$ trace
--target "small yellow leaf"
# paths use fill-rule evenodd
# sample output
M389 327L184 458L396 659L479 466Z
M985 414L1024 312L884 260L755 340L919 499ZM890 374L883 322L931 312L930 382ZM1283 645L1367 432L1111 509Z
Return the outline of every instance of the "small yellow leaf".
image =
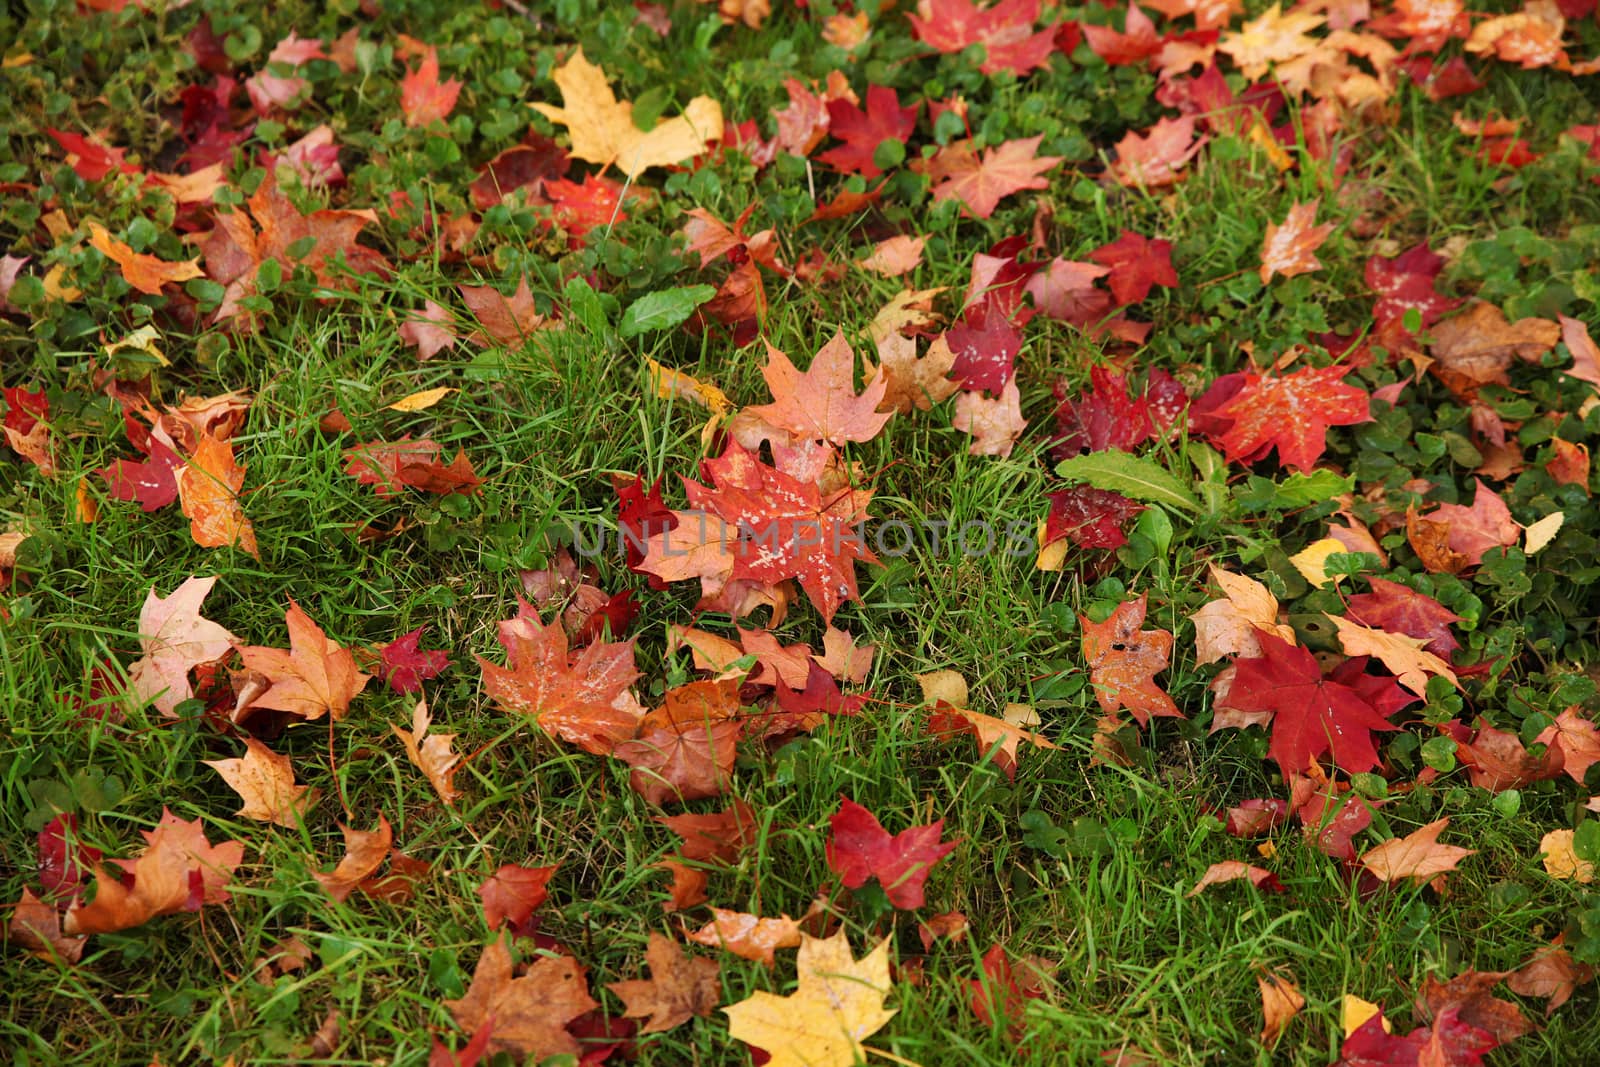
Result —
M1070 543L1068 538L1062 537L1052 542L1045 543L1047 524L1042 519L1037 528L1036 537L1040 545L1035 564L1037 570L1051 572L1060 572L1063 568Z
M1373 1017L1381 1015L1381 1010L1378 1005L1351 994L1345 994L1342 999L1341 1016L1341 1024L1344 1036L1348 1037ZM1391 1027L1387 1019L1383 1019L1381 1024L1385 1032L1389 1032Z
M1325 570L1326 560L1333 554L1349 551L1341 542L1333 538L1323 538L1313 543L1301 552L1291 557L1290 561L1311 584L1319 588L1326 586L1331 581Z
M1537 553L1549 544L1559 532L1564 523L1564 512L1557 511L1538 520L1525 528L1525 551L1529 556Z
M924 703L931 705L942 703L958 708L966 708L969 700L969 691L967 683L960 673L953 670L939 670L915 676L922 689Z
M677 398L691 402L718 415L725 414L733 406L726 394L712 383L703 382L691 375L662 365L657 360L646 357L656 396L664 399Z
M65 272L65 264L58 263L45 274L42 284L47 298L58 301L67 302L74 302L82 296L82 290L64 282Z
M127 351L142 353L150 357L163 366L171 366L169 361L159 346L161 337L155 327L147 325L135 330L120 340L108 343L105 347L106 356L114 356L120 352Z
M449 387L441 387L413 393L387 406L385 410L392 410L404 412L416 412L428 409L435 405L446 396L459 390Z
M1572 880L1583 885L1595 882L1595 865L1591 862L1578 857L1575 850L1575 832L1570 829L1559 829L1547 833L1542 839L1540 845L1544 867L1551 877L1561 880Z

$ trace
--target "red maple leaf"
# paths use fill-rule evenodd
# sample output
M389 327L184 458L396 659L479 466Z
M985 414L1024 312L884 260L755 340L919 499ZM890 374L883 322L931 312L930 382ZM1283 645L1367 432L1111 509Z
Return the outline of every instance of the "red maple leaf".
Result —
M1195 116L1184 116L1176 119L1162 118L1145 133L1130 130L1115 146L1117 158L1108 168L1108 174L1121 184L1132 187L1158 188L1175 183L1185 176L1183 169L1204 144L1205 137L1196 137Z
M529 867L515 864L504 864L479 885L477 892L482 901L483 912L486 923L491 930L497 930L504 923L515 930L528 930L535 910L543 904L547 897L547 885L558 866Z
M884 173L872 160L880 143L890 140L906 142L914 131L921 102L905 108L900 107L896 90L875 84L867 89L865 110L846 98L829 100L827 104L832 135L844 143L821 154L817 159L844 172L857 173L868 179Z
M1324 677L1315 658L1305 648L1290 644L1271 632L1257 629L1263 657L1237 659L1233 683L1227 698L1228 705L1241 711L1274 713L1269 753L1286 775L1303 771L1316 759L1330 750L1340 768L1351 773L1370 771L1379 764L1371 732L1396 730L1359 688Z
M1046 65L1055 45L1053 28L1033 32L1033 25L1040 13L1041 0L1004 0L986 9L980 9L970 0L928 0L926 18L913 14L907 15L917 39L942 53L957 53L974 44L983 44L986 56L979 68L985 75L1008 69L1019 76Z
M633 737L644 710L628 688L639 675L634 663L634 642L594 642L577 653L570 652L568 639L558 618L546 626L525 602L516 617L499 623L499 640L507 651L508 667L502 667L478 656L487 694L508 710L531 716L544 731L598 755L608 755L619 743Z
M420 689L424 681L431 679L443 671L451 663L446 650L420 650L418 646L426 626L414 630L378 649L378 665L374 671L397 693L411 693Z
M1306 368L1283 377L1266 377L1244 373L1234 396L1210 411L1211 418L1228 420L1224 432L1207 431L1231 462L1251 463L1264 457L1275 446L1282 466L1302 471L1310 470L1324 451L1326 430L1333 426L1351 425L1370 421L1367 392L1341 382L1349 369L1337 365L1325 368Z
M461 449L449 465L441 463L441 447L433 440L404 438L396 442L372 441L345 450L345 473L354 476L362 484L375 486L375 492L382 496L392 495L407 486L442 495L454 493L472 494L481 483Z
M165 442L156 437L129 413L124 412L124 422L127 435L132 444L147 455L144 461L120 459L96 472L106 481L113 499L130 502L137 501L144 512L152 512L175 502L178 497L178 473L184 465L184 459Z
M854 570L854 561L878 562L855 526L864 516L870 491L844 487L824 495L816 484L805 482L761 462L755 455L731 439L722 457L702 463L715 489L690 482L687 487L691 504L724 525L721 537L732 544L732 577L772 585L795 577L827 622L842 602L859 597Z
M90 874L102 858L102 851L84 843L79 836L77 815L69 813L57 814L38 833L38 874L45 898L52 900L74 899L79 896Z
M984 390L998 396L1012 379L1016 356L1020 353L1022 339L1020 329L1004 305L1004 298L998 290L991 290L976 303L968 307L960 320L945 332L945 340L954 356L950 374L969 390Z
M1043 997L1044 991L1037 974L1024 971L1022 983L1018 981L1018 970L1002 945L994 944L982 958L983 979L969 980L971 1010L985 1025L994 1026L997 1020L1003 1020L1011 1033L1020 1034L1025 1026L1026 1001Z
M1048 495L1050 506L1046 519L1041 545L1049 545L1065 537L1081 548L1113 549L1128 543L1123 528L1127 521L1144 511L1146 507L1116 492L1083 486L1077 486Z
M87 182L99 181L114 170L126 174L140 174L140 168L125 161L125 150L93 142L80 135L47 127L46 131L64 151L76 157L72 167L78 177Z
M570 156L552 139L530 131L521 143L503 151L483 166L469 188L474 206L483 211L498 204L508 195L525 188L530 198L539 195L546 181L563 177L570 166Z
M1058 458L1066 458L1080 453L1117 449L1130 452L1155 435L1147 398L1142 395L1136 399L1129 393L1125 377L1101 365L1090 370L1091 386L1074 400L1063 399L1055 413L1060 435L1054 451ZM1062 386L1057 383L1058 396Z
M401 108L407 127L424 127L435 121L443 121L454 108L463 83L452 78L441 82L439 78L439 65L436 48L428 46L416 71L409 71L401 79Z
M1130 0L1126 14L1125 29L1122 33L1110 27L1084 24L1082 29L1091 49L1110 66L1130 65L1144 62L1161 50L1164 42L1156 33L1153 22Z
M1172 244L1165 240L1147 238L1132 231L1123 230L1117 240L1103 246L1089 255L1092 261L1110 269L1107 283L1119 304L1126 306L1143 301L1154 285L1172 287L1178 285L1179 280L1171 262Z
M674 512L666 506L662 497L662 484L660 478L646 489L642 474L630 482L618 476L613 476L613 487L618 499L618 526L628 567L636 572L645 555L645 547L652 536L675 528L678 521ZM653 588L665 588L666 583L654 575L648 575Z
M1391 259L1376 255L1369 258L1364 267L1364 283L1379 296L1374 308L1374 317L1379 327L1402 320L1408 310L1415 309L1421 317L1420 325L1425 328L1446 312L1458 307L1463 301L1437 292L1437 282L1445 264L1444 258L1430 250L1424 241Z
M1494 1035L1461 1019L1458 1009L1451 1008L1439 1013L1431 1026L1420 1027L1403 1036L1389 1033L1381 1012L1368 1019L1345 1038L1341 1050L1341 1058L1333 1067L1402 1067L1426 1063L1435 1067L1482 1067L1484 1055L1499 1044Z
M626 220L629 216L621 209L623 186L614 180L589 173L580 184L564 179L545 180L544 189L552 204L554 221L573 239L582 238L592 230Z
M1351 596L1347 604L1346 617L1361 624L1429 641L1424 650L1447 659L1460 646L1450 627L1462 618L1434 599L1399 583L1372 576L1369 580L1373 592Z
M871 812L847 798L841 798L841 808L830 819L831 838L826 846L827 863L840 876L846 888L857 889L876 876L892 905L900 910L914 910L924 904L924 883L934 865L956 848L958 842L941 842L943 819L925 825L912 827L891 836Z

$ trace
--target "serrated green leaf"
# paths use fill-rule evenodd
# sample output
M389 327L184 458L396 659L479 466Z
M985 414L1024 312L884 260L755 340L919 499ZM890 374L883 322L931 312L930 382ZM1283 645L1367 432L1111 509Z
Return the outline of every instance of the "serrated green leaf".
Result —
M1203 510L1198 501L1181 481L1155 462L1116 450L1105 450L1067 459L1056 466L1056 473L1065 479L1086 483L1095 488L1114 491L1136 500L1161 504L1197 513Z
M647 331L667 329L682 323L700 306L714 297L717 289L708 285L695 285L652 292L641 297L628 307L621 320L618 333L626 340Z

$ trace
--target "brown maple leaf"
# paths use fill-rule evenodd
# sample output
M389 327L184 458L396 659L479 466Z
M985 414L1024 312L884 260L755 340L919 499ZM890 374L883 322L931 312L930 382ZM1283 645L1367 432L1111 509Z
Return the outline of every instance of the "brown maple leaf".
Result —
M1511 324L1497 305L1478 301L1461 312L1432 326L1428 370L1463 400L1472 400L1483 385L1490 384L1509 385L1507 370L1514 360L1536 362L1552 349L1562 335L1561 325L1544 319L1525 318Z
M960 386L949 378L956 356L942 335L931 342L925 354L918 358L916 340L894 331L886 334L876 343L879 365L887 386L880 409L908 413L914 408L926 411L956 392Z
M361 831L341 824L340 828L344 838L346 853L332 872L314 872L314 876L334 900L344 902L354 890L370 879L389 854L393 838L391 826L380 811L377 826L373 831Z
M743 726L738 721L726 720L718 722L684 724L667 728L657 727L644 729L639 737L618 744L612 754L632 767L630 786L650 803L660 805L721 795L729 785Z
M475 1033L488 1026L491 1031L487 1046L489 1052L508 1052L519 1059L539 1062L555 1056L578 1057L583 1049L567 1028L574 1020L599 1006L589 994L583 966L569 956L538 956L519 977L514 977L515 965L503 934L484 948L464 997L443 1002L457 1022L467 1033Z
M1269 223L1264 239L1261 254L1260 279L1265 285L1275 273L1287 278L1321 269L1322 265L1314 254L1335 227L1333 223L1313 225L1320 202L1320 197L1307 202L1292 204L1283 224Z
M651 931L645 957L651 972L651 978L609 983L606 988L624 1002L624 1017L647 1019L640 1032L646 1034L668 1031L696 1016L708 1016L721 998L720 969L714 960L689 956L677 942L656 932Z
M57 959L67 963L78 963L87 942L87 936L67 936L61 931L62 916L56 905L39 899L29 889L24 888L20 899L12 908L6 931L13 942L38 957L48 960Z
M1420 884L1453 870L1466 857L1475 854L1475 850L1440 844L1437 838L1450 822L1445 818L1429 824L1402 838L1393 838L1368 850L1359 857L1359 862L1378 879L1387 883L1407 878Z
M774 399L772 403L745 408L747 414L788 432L802 440L819 440L838 445L848 441L865 442L877 436L891 415L877 411L888 387L881 372L873 376L858 396L853 387L855 355L840 330L817 352L806 372L800 372L782 351L767 344L768 361L762 372Z
M558 619L546 625L531 611L499 623L499 640L507 652L509 667L501 667L479 656L486 692L506 709L530 716L543 731L598 755L609 755L618 744L633 737L644 712L629 688L639 673L634 665L634 640L619 642L595 641L576 653L571 653L565 632Z
M1423 1019L1432 1019L1452 1010L1461 1021L1489 1033L1497 1044L1505 1044L1533 1031L1535 1025L1525 1017L1518 1006L1509 1001L1493 996L1489 990L1508 976L1508 972L1482 972L1468 970L1442 983L1431 975L1426 978L1415 999L1415 1010Z
M493 286L457 285L463 301L476 318L479 328L467 335L469 340L481 347L500 346L518 350L530 335L545 324L545 318L536 308L525 273L519 279L517 288L509 299Z
M1083 655L1090 666L1090 679L1102 708L1108 715L1126 708L1142 726L1153 716L1184 717L1168 695L1154 681L1154 675L1167 668L1173 641L1172 632L1164 630L1141 630L1146 614L1146 595L1141 594L1139 599L1123 603L1102 623L1093 623L1085 616L1080 616Z
M1257 978L1263 1004L1264 1026L1260 1036L1263 1043L1270 1046L1275 1044L1284 1029L1306 1004L1305 998L1291 981L1273 972L1262 972Z
M290 646L288 650L263 646L235 646L247 669L258 672L269 681L268 688L239 707L238 714L249 708L263 708L288 712L309 721L328 714L337 722L347 714L352 699L364 689L371 676L358 671L351 651L329 639L324 631L291 599L286 615Z
M460 795L460 791L453 785L453 778L460 769L461 756L451 749L456 734L428 733L431 723L431 717L425 701L419 700L413 711L411 730L407 730L397 725L391 725L392 732L400 738L410 761L423 772L436 793L446 805L453 805Z
M318 789L295 785L293 768L288 757L276 753L255 738L245 738L246 756L239 758L200 762L219 773L244 802L244 806L236 813L240 816L292 828L304 821L306 814L318 797Z

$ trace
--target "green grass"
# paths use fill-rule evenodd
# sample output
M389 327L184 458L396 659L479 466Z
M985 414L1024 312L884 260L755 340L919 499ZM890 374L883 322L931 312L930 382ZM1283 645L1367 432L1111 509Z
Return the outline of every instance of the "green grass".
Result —
M380 132L397 113L397 62L354 76L318 72L316 106L248 146L280 148L318 121L333 121L352 156L337 206L378 206L403 187L444 215L464 210L472 171L523 134L494 127L499 114L550 94L549 64L575 38L635 97L658 85L676 105L702 91L764 128L785 76L845 66L856 82L970 97L974 127L995 140L1045 133L1043 151L1074 154L1044 192L1013 197L987 222L931 206L902 171L874 219L801 226L787 205L809 179L732 161L698 175L647 178L660 202L630 204L632 218L571 251L508 211L487 220L472 263L448 262L396 224L369 230L397 266L393 277L318 300L291 278L254 334L187 326L165 299L140 301L92 254L46 239L33 205L6 205L0 240L41 267L68 264L88 296L0 316L0 380L51 390L61 475L49 479L10 452L0 453L0 527L30 534L0 620L0 886L8 903L37 882L35 833L57 806L78 813L84 838L115 858L131 855L165 808L247 848L228 904L93 938L78 965L0 954L0 1047L12 1063L302 1063L331 1014L339 1034L317 1062L423 1064L432 1038L464 1043L442 1001L459 996L489 935L475 889L500 863L559 864L539 930L579 957L605 1010L621 1010L605 983L639 977L647 934L697 928L707 913L664 914L666 875L653 868L678 842L628 784L627 767L559 744L485 697L474 655L503 663L494 623L515 613L520 569L545 565L574 523L616 525L611 474L661 477L674 507L702 457L703 412L650 394L644 357L714 380L738 405L764 403L763 347L680 330L631 339L573 320L515 350L458 345L425 364L396 337L396 316L465 283L509 285L526 269L540 299L560 307L567 277L592 274L620 309L641 292L703 280L672 240L692 206L778 228L786 260L815 249L845 264L893 228L929 234L927 258L905 285L951 287L939 309L955 313L973 257L1051 207L1047 252L1079 260L1126 228L1173 241L1181 286L1157 290L1133 313L1156 327L1142 350L1120 350L1041 317L1028 325L1018 373L1029 430L1010 458L974 457L942 409L896 417L878 440L848 449L873 487L872 518L1032 527L1045 513L1055 380L1077 390L1106 358L1174 371L1198 394L1215 376L1270 359L1331 329L1362 330L1370 316L1366 256L1459 237L1483 246L1446 270L1451 292L1530 292L1594 324L1592 254L1600 188L1556 134L1595 115L1595 87L1548 71L1495 70L1470 112L1519 114L1546 160L1514 174L1474 162L1445 105L1403 89L1388 125L1354 126L1349 204L1320 164L1281 176L1258 148L1219 138L1177 190L1154 195L1096 183L1094 156L1158 115L1147 74L1063 61L1027 80L985 79L959 57L923 58L894 15L858 66L787 7L760 30L720 29L696 62L683 62L710 10L677 4L668 42L632 33L614 6L568 2L550 26L455 3L396 5L363 35L387 48L400 31L428 40L467 87L451 123L462 159L439 164L423 131ZM1243 511L1227 488L1217 514L1172 516L1169 546L1073 554L1063 573L1037 572L1031 555L964 556L947 542L858 569L861 594L834 621L877 646L866 709L772 750L744 746L732 791L761 814L759 842L734 865L709 871L713 906L802 916L821 892L858 952L888 935L902 970L889 1002L900 1014L868 1044L917 1065L1086 1063L1127 1043L1168 1064L1327 1064L1338 1058L1342 994L1380 1002L1403 1031L1424 978L1514 968L1596 905L1593 892L1545 877L1537 858L1543 832L1576 823L1583 790L1565 778L1528 787L1511 813L1457 769L1410 791L1422 764L1397 751L1390 797L1360 847L1449 815L1451 840L1477 849L1442 893L1402 886L1369 895L1290 827L1266 860L1203 812L1285 792L1260 731L1208 733L1212 667L1196 665L1190 613L1208 600L1208 560L1267 576L1295 618L1331 607L1281 561L1324 533L1331 505ZM271 743L323 797L296 830L238 819L236 798L201 761L240 755L239 740L196 715L174 722L124 700L104 720L84 717L92 670L136 656L140 604L193 575L219 577L204 612L248 644L282 646L290 597L343 646L382 644L418 626L455 661L425 692L437 724L466 756L456 808L441 804L392 734L416 701L374 682L339 724L294 726ZM0 75L17 108L0 122L7 179L44 185L70 216L124 227L154 211L133 187L83 184L42 128L99 129L149 164L172 132L154 108L203 78L180 53L189 14L94 16L77 37L68 4L0 22L35 58ZM1516 730L1594 692L1593 507L1534 470L1506 488L1521 520L1565 506L1569 529L1546 557L1450 586L1470 656L1526 651L1501 679L1474 681L1459 715ZM94 470L131 455L114 408L92 389L101 343L149 319L161 325L173 365L155 374L160 400L241 390L255 398L236 447L262 558L194 545L182 515L109 501ZM1144 730L1128 769L1091 760L1097 706L1082 658L1078 619L1140 594L1177 643L1162 682L1189 718ZM937 818L960 847L931 874L926 912L962 911L971 933L923 952L913 915L895 914L877 887L843 895L823 853L841 794L874 811L892 832ZM765 337L801 364L839 327L864 354L870 317L900 286L852 269L832 285L768 277ZM1058 751L1025 750L1011 782L966 739L945 745L925 736L916 673L949 668L968 678L976 711L1033 703ZM343 472L345 447L409 434L465 450L486 484L472 497L378 496ZM639 696L649 706L690 664L665 650L672 623L734 635L732 619L696 612L692 582L653 592L613 556L596 561L602 588L636 590ZM401 851L430 865L409 902L331 901L313 878L343 855L339 823L369 830L384 815ZM982 953L994 944L1051 965L1020 1034L981 1025L967 1003ZM1263 288L1254 274L1266 225L1315 195L1341 227L1319 253L1325 270ZM201 3L225 32L261 31L248 70L290 29L329 40L358 21L348 6ZM1533 1033L1491 1055L1496 1065L1586 1062L1600 1053L1594 984ZM635 1045L641 1064L745 1064L749 1055L716 1013ZM1554 412L1590 438L1600 421L1535 365L1514 372L1538 408L1520 421L1531 455ZM1309 1001L1274 1051L1262 1046L1257 972L1289 974ZM723 1003L793 987L792 952L772 971L721 952ZM1224 886L1185 896L1209 864L1230 858L1270 865L1287 892ZM1418 433L1464 432L1465 413L1427 382L1405 398ZM1469 466L1402 456L1360 488L1425 476L1470 495ZM1398 454L1347 430L1331 433L1328 460L1351 472ZM263 977L258 963L291 937L312 950L304 969ZM775 632L820 647L822 619L803 599ZM1148 452L1187 480L1201 464L1187 436ZM401 396L440 385L460 390L416 415L384 410ZM80 477L100 506L97 522L75 521ZM1532 253L1495 242L1514 226L1545 242ZM344 436L318 428L335 407L356 427ZM1366 371L1366 386L1396 380L1403 367ZM163 258L184 254L161 216ZM1421 571L1392 533L1397 570ZM367 525L398 533L370 543L355 537Z

